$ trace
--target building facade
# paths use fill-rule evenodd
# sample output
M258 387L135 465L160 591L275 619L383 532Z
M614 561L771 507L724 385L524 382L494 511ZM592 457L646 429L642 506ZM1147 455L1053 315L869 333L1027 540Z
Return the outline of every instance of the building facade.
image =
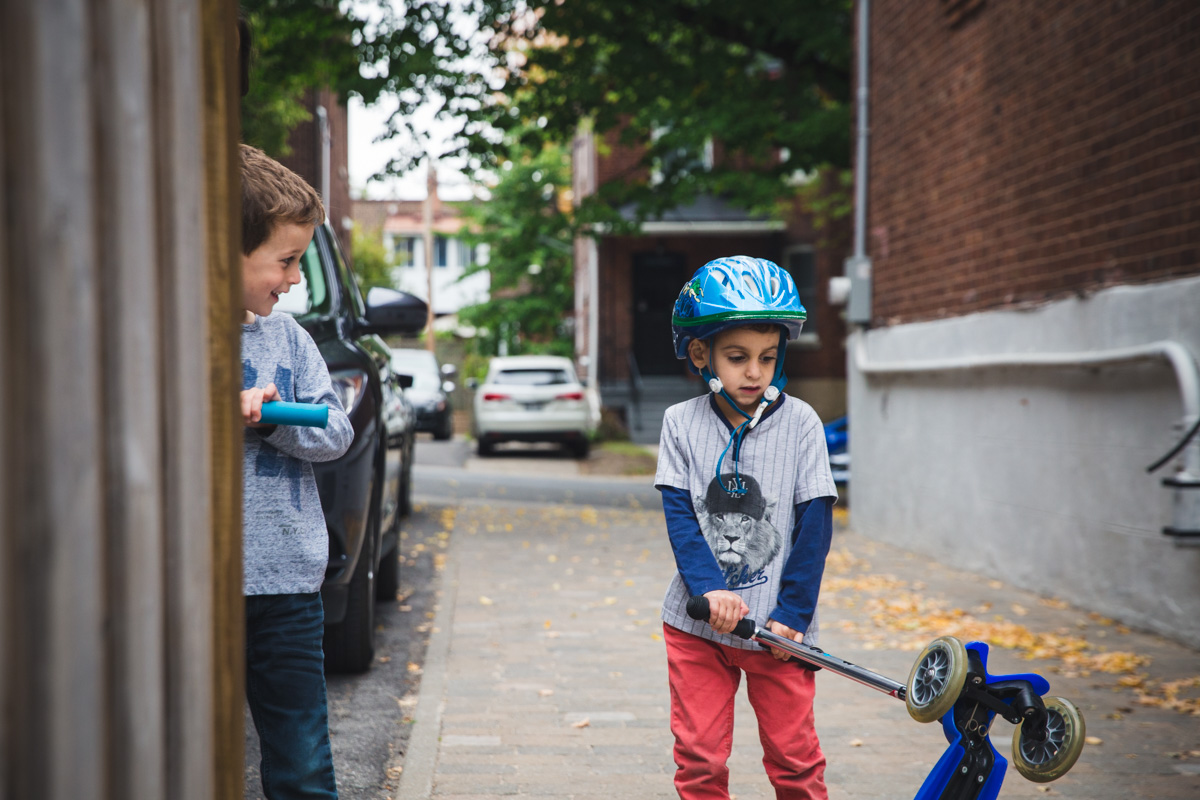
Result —
M433 309L436 316L455 315L462 307L487 301L491 278L485 270L463 278L467 267L476 264L487 264L486 248L470 246L461 236L466 224L458 204L440 202L435 193L433 212L433 259L426 258L424 238L424 201L355 200L353 205L355 222L372 234L381 237L385 250L395 265L394 275L397 288L428 301L431 260L433 284Z
M1200 549L1179 533L1200 528L1193 492L1163 483L1163 478L1185 478L1200 462L1195 442L1153 474L1146 467L1173 447L1197 415L1195 355L1200 349L1200 6L1186 0L1149 3L954 2L930 4L875 0L869 21L870 145L866 234L870 260L870 323L852 335L848 358L855 528L862 532L1183 640L1200 645Z
M842 251L820 245L829 234L818 235L809 216L796 209L785 219L755 218L715 197L702 197L688 206L673 209L642 224L637 234L580 238L575 246L575 336L580 372L599 388L601 404L622 414L634 440L657 444L663 411L666 406L708 390L674 355L671 339L671 312L682 286L701 265L722 256L747 255L769 259L789 270L810 316L800 339L789 344L784 366L790 379L786 391L809 402L827 420L845 413L844 325L840 309L829 305L825 290L830 278L841 271ZM573 191L577 202L597 191L605 182L635 173L643 152L621 144L616 133L608 133L600 149L592 132L582 131L575 139L573 154Z

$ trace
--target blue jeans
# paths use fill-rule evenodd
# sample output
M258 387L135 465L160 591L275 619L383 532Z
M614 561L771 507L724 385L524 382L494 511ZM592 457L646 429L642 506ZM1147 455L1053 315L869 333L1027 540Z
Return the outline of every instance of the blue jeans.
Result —
M319 593L283 595L253 595L245 597L246 615L246 694L261 744L261 772L264 794L270 800L296 800L312 798L336 800L337 792L330 745L322 644L324 626L323 607Z

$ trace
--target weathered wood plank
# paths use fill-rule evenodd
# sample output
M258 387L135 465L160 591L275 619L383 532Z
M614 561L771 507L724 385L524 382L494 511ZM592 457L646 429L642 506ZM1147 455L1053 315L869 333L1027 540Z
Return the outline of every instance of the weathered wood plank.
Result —
M9 466L4 454L10 451L9 435L11 426L7 393L12 390L13 381L6 377L11 375L6 347L0 346L0 707L9 708L13 685L10 679L9 654L14 652L14 641L9 623L10 613L13 608L13 575L10 548L11 513L13 508L8 479ZM6 145L5 129L6 109L4 100L5 86L9 75L4 58L0 56L0 337L7 338L9 313L7 307L10 296L7 285L7 278L12 268L7 246L7 208ZM9 714L0 714L0 800L10 800L9 788L11 779L10 750L9 743L11 734ZM0 33L0 47L5 47L4 36ZM4 24L4 13L0 10L0 24Z
M148 0L96 0L92 3L93 99L96 109L96 169L100 255L102 369L106 471L108 638L108 797L135 800L157 800L165 796L165 754L163 568L161 481L160 343L164 324L172 323L161 316L158 293L160 280L154 207L153 142L150 77Z
M167 749L167 797L177 800L210 800L214 792L213 667L213 561L211 527L210 383L208 366L207 273L198 266L210 263L205 235L203 162L200 9L199 0L157 0L151 8L152 26L159 240L158 261L165 279L160 284L160 301L165 321L162 342L162 401L169 414L163 432L163 467L165 576Z
M9 208L6 337L9 374L21 375L21 390L8 392L6 457L10 496L21 500L9 513L12 554L21 565L12 590L11 729L20 733L10 739L13 796L63 800L97 797L104 787L106 759L103 627L105 606L102 580L104 519L98 283L93 155L93 105L87 5L83 0L48 0L36 3L3 3L0 52L9 81L5 87L6 177L11 195L22 200Z
M202 73L204 80L204 136L207 240L212 249L208 252L208 302L211 423L214 597L214 708L216 781L214 796L223 800L237 800L242 797L244 732L244 601L242 595L242 435L237 400L240 389L240 182L238 176L238 95L236 63L236 13L230 0L202 0Z

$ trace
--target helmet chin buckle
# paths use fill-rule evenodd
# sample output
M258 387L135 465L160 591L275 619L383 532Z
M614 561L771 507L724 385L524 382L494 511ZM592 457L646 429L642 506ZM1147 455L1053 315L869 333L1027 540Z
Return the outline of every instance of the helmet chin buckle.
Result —
M750 421L748 427L752 429L756 426L766 408L779 397L780 392L779 388L772 384L765 390L763 398Z
M722 392L723 388L722 382L718 377L713 377L708 380L708 386L711 392L718 394Z

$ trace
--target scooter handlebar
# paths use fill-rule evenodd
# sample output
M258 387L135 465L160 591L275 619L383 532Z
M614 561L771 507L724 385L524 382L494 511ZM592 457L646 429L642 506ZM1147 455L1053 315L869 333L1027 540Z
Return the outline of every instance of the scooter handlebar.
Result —
M286 425L325 428L328 422L328 406L324 404L309 404L278 401L262 403L261 412L261 423L271 425Z
M711 616L709 599L702 595L689 597L686 607L687 615L695 620L707 622ZM733 634L743 639L749 640L754 636L757 629L755 621L748 618L742 618L734 629Z

